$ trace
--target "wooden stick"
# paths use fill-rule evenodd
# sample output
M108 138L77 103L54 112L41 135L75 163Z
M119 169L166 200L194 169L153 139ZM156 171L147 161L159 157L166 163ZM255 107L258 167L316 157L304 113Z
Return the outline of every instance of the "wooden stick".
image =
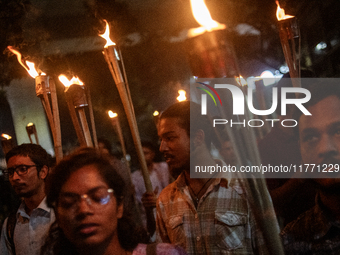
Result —
M283 51L289 70L290 77L293 85L293 87L301 87L300 81L297 79L293 79L296 78L300 78L300 73L298 59L297 61L295 50L295 46L294 37L292 29L292 23L295 19L293 18L285 20L279 21L279 31L280 39ZM292 47L291 47L289 42L290 42L291 40Z
M84 89L85 89L85 93L87 97L87 99L89 110L90 119L92 130L94 144L95 148L98 148L98 142L96 130L94 117L93 110L92 102L90 92L90 90L88 86L85 86Z
M85 138L86 143L88 147L93 147L93 145L91 135L86 118L86 116L85 111L83 107L79 107L81 108L77 108L77 109L79 116L83 131Z
M55 84L53 79L49 79L50 87L51 99L53 115L55 131L55 145L54 143L56 158L56 163L59 163L63 157L62 142L61 135L60 122L58 104L57 100L56 89Z
M64 93L67 104L69 111L76 133L80 146L81 147L85 147L87 146L84 135L82 131L82 127L80 126L78 118L76 113L75 108L73 104L69 94L68 93Z
M153 192L152 183L151 184L149 173L142 148L138 128L135 118L133 107L130 101L128 96L123 78L120 71L118 62L114 55L113 49L112 45L107 48L104 48L104 55L105 59L108 63L109 69L113 77L115 82L123 104L125 112L127 117L134 143L136 149L140 164L147 193L148 192Z

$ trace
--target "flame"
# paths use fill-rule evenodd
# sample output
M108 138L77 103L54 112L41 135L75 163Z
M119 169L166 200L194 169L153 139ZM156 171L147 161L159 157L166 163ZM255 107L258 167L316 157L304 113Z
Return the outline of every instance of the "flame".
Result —
M61 83L66 87L68 87L74 84L80 85L84 85L84 83L77 77L72 77L71 81L70 79L69 81L68 78L64 75L59 75L59 77L58 77Z
M16 50L11 46L6 47L14 54L17 56L18 61L27 71L32 78L36 78L39 74L35 68L35 66L33 62L25 61L26 65L24 64L22 60L22 56L20 52ZM44 74L42 71L40 75L46 75L45 72Z
M186 99L186 91L182 90L180 90L178 91L179 95L177 98L177 99L179 102L187 100Z
M109 46L116 45L110 38L110 31L108 22L105 20L104 20L106 24L106 29L104 33L105 34L99 34L99 36L100 36L106 40L106 46L105 44L104 48L108 48Z
M13 139L12 138L12 137L6 134L2 134L1 136L7 140Z
M244 86L248 85L247 82L243 77L243 76L240 75L239 77L235 77L235 79L240 86Z
M191 29L190 28L189 32L188 36L191 37L196 36L203 33L207 31L208 32L215 30L221 30L226 28L226 25L218 23L218 22L213 20L207 7L204 2L204 0L191 0L191 6L194 17L196 20L201 26L202 27Z
M110 109L108 112L108 114L110 118L114 118L118 116L118 114L117 113L113 113Z
M28 122L27 127L34 126L34 123L29 123Z
M280 8L279 2L277 1L276 0L277 8L276 14L278 21L283 20L289 19L294 17L295 16L287 15L286 16L284 9Z
M156 110L155 112L154 110L153 116L158 116L159 114L160 113Z

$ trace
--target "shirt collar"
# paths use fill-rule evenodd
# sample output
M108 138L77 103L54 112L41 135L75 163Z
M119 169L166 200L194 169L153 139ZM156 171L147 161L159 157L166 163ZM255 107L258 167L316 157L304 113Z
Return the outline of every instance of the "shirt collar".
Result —
M40 209L47 213L50 215L52 208L48 207L46 201L46 195L44 198L38 206L37 208L33 209L34 210ZM23 217L30 218L30 216L26 213L25 209L25 205L24 201L22 201L19 207L17 212L17 216L20 215Z

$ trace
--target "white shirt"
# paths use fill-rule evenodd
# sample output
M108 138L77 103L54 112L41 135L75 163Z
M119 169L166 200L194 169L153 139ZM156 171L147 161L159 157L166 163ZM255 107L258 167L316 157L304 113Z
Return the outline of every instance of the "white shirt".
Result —
M49 208L46 203L46 196L38 207L32 210L31 215L28 215L25 210L25 206L24 202L22 202L17 212L16 217L17 218L16 225L14 231L14 242L16 255L39 255L41 247L44 243L49 231L50 226L55 220L55 215L53 209ZM4 222L1 235L0 246L0 255L13 255L11 248L7 235L7 218Z
M150 173L150 180L152 184L154 190L157 186L158 188L158 193L156 194L157 198L158 196L163 189L169 184L170 176L167 163L163 162L159 162L157 163L153 163L153 168L151 172ZM132 182L134 184L135 188L136 195L136 199L138 203L142 219L144 226L146 226L146 219L145 210L141 200L142 196L146 191L146 190L143 177L141 170L140 170L133 172L131 176Z

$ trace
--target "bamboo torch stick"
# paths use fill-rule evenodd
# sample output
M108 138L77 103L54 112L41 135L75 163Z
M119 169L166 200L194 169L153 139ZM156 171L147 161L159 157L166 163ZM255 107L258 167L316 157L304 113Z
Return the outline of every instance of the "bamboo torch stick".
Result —
M278 24L280 39L285 59L289 69L289 73L294 87L301 87L300 80L295 78L300 78L300 64L299 57L296 56L296 49L295 40L297 37L300 41L300 34L298 26L295 17L290 15L286 15L284 9L280 8L279 2L276 0L277 8L276 15L278 20Z
M39 145L39 141L35 125L34 123L28 123L26 127L26 129L30 142L33 143L31 136L34 135L36 143L37 144Z
M118 62L119 58L117 50L114 47L115 43L110 40L109 33L109 26L106 21L106 32L100 36L107 40L107 43L104 47L103 54L115 82L122 101L125 112L126 113L132 136L137 153L141 167L142 172L145 185L147 192L153 192L152 184L151 183L149 173L144 156L141 144L137 123L135 118L134 111L131 99L129 96L127 86L126 88L126 83L123 78L121 70Z
M5 156L14 146L14 145L12 137L7 134L2 134L1 137L1 145Z
M226 39L222 37L219 40L215 39L220 34L226 34L223 30L226 26L220 24L212 19L208 10L204 3L204 0L191 0L193 14L197 21L203 26L195 29L195 32L200 31L204 33L195 33L196 37L193 37L188 40L193 46L187 48L187 52L191 61L189 61L193 75L207 78L232 77L239 76L239 71L232 45L229 46ZM284 254L279 236L279 230L275 215L264 178L255 179L242 173L239 177L244 188L248 195L247 200L254 212L255 218L263 233L268 249L271 254ZM251 153L246 153L254 156L254 162L250 162L255 165L260 165L260 159L253 130L249 129L249 134L240 134L246 139L250 139L248 146L239 146L235 141L240 135L237 129L227 125L227 132L238 155L242 155L242 148L246 148ZM222 103L228 105L217 104L219 109L218 116L227 116L227 119L234 119L234 115L226 113L226 109L231 109L230 100L226 100ZM242 165L248 165L247 158L242 158ZM216 58L209 58L205 56L216 56ZM264 216L270 216L265 218L267 224L263 219ZM222 47L215 47L220 44ZM218 88L217 83L214 88ZM229 84L229 81L224 83ZM213 116L216 114L209 114Z
M91 135L86 118L85 107L88 106L88 103L84 89L84 84L76 77L74 77L69 81L66 76L60 74L59 79L64 85L65 87L66 100L67 100L70 113L80 144L84 144L84 140L87 147L93 147ZM76 114L76 112L79 114L80 126ZM80 129L81 124L82 133Z
M61 160L63 156L62 151L61 137L60 126L59 113L57 101L57 97L56 93L55 86L52 85L52 90L50 90L50 80L48 76L42 72L38 73L35 67L34 63L27 61L25 63L22 61L22 57L19 51L16 50L11 46L6 47L13 53L17 56L18 62L25 68L32 78L35 78L36 90L36 95L40 98L46 114L50 127L52 134L54 145L55 155L57 164ZM52 108L51 110L51 105L47 94L51 94ZM52 115L55 114L55 116Z
M41 74L35 77L36 89L36 95L40 98L45 110L50 126L53 138L56 161L58 163L63 157L61 138L60 126L59 113L57 102L57 97L55 88L54 81L51 90L50 83L50 78L44 74ZM48 96L48 93L51 94L52 108Z

